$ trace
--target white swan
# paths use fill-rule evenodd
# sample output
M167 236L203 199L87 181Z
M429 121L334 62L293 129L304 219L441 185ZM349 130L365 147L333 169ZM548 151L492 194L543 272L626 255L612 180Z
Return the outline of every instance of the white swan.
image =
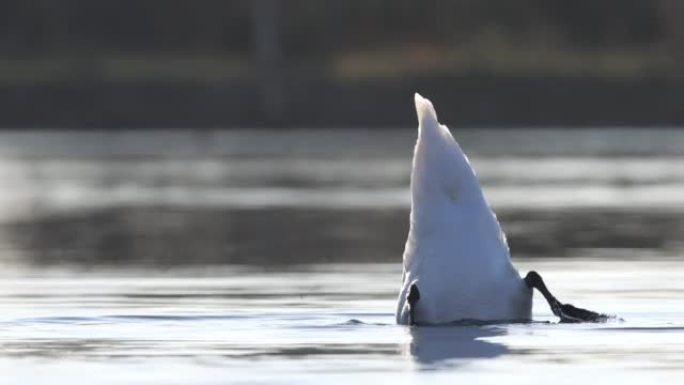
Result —
M403 257L404 276L396 313L397 324L411 324L407 298L412 284L419 288L420 300L415 307L413 323L438 324L464 320L527 320L531 318L532 292L512 265L506 240L494 214L490 209L468 160L446 126L439 124L432 102L415 93L415 103L419 124L411 175L411 203L410 228Z
M489 321L522 321L531 319L533 286L540 290L556 315L566 322L600 322L606 319L605 315L562 304L549 292L539 274L531 271L523 280L512 264L506 239L494 214L486 201L474 171L466 157L446 126L439 124L432 102L415 93L415 104L419 122L418 137L414 152L411 176L411 203L410 228L403 257L403 280L396 311L396 321L400 324L440 324L466 320Z

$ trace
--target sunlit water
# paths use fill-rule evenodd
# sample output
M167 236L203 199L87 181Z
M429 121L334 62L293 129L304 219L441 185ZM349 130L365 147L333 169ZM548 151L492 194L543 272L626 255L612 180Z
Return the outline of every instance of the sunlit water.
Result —
M561 299L619 316L624 320L595 325L558 324L543 301L535 299L534 324L436 327L407 327L394 325L393 307L400 274L397 264L327 265L295 266L288 270L267 272L235 267L155 273L131 272L16 271L3 276L0 285L0 369L3 383L79 383L154 384L177 383L207 384L230 383L411 383L438 380L445 382L469 380L515 383L591 383L598 377L614 383L680 383L684 375L684 263L677 261L615 261L575 260L526 260L516 263L523 271L532 268L541 271Z
M174 131L110 132L0 132L0 384L75 383L129 384L320 383L550 383L681 383L684 370L684 131L633 129L583 130L509 130L454 132L468 154L507 233L518 269L539 271L560 300L617 316L606 324L559 325L544 302L535 297L534 322L527 324L412 328L394 325L395 298L401 278L400 259L408 224L408 180L414 130Z

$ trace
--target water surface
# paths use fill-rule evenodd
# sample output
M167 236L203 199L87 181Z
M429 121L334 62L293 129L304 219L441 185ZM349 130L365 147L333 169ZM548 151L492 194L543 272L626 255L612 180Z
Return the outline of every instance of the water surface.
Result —
M450 383L467 381L515 384L544 383L680 383L684 375L684 238L684 131L663 129L507 130L490 129L454 132L469 156L504 227L519 271L538 270L559 299L622 318L603 324L558 324L543 301L536 297L533 323L477 326L407 327L394 325L395 298L401 278L400 256L408 226L408 177L415 130L168 131L76 132L0 132L0 384L73 383L131 384Z
M406 327L393 324L393 307L400 274L397 264L325 265L294 266L286 270L262 271L247 267L225 267L157 272L125 271L16 271L4 274L0 284L0 366L4 383L79 383L86 375L90 383L132 384L202 383L371 383L376 381L406 383L438 380L444 382L467 380L518 383L569 383L604 378L621 383L678 383L684 374L684 282L684 263L677 261L529 260L517 261L522 271L533 268L542 272L559 297L587 307L619 315L625 320L593 325L558 324L542 300L535 298L534 324L433 327Z

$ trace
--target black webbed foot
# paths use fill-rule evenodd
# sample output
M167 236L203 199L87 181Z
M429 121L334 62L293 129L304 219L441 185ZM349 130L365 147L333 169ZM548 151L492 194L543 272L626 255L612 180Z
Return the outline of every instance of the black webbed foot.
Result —
M412 284L409 289L407 296L407 300L409 307L409 325L416 325L415 318L415 313L416 305L420 297L420 293L416 284Z
M536 271L530 271L524 279L528 287L535 288L540 291L547 301L554 315L558 316L561 323L574 323L591 322L589 323L603 322L607 321L610 317L606 315L585 309L576 307L570 304L564 304L557 300L550 292L546 286L541 276Z
M597 323L604 322L608 320L609 316L589 310L581 308L578 308L570 304L561 304L559 317L561 318L561 322L566 323L580 323L584 322Z

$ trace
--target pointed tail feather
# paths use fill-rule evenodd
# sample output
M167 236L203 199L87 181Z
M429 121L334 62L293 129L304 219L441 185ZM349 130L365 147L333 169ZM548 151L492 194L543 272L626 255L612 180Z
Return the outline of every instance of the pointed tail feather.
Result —
M430 100L423 97L419 94L415 93L414 97L416 110L419 123L422 127L425 124L438 124L437 114Z

